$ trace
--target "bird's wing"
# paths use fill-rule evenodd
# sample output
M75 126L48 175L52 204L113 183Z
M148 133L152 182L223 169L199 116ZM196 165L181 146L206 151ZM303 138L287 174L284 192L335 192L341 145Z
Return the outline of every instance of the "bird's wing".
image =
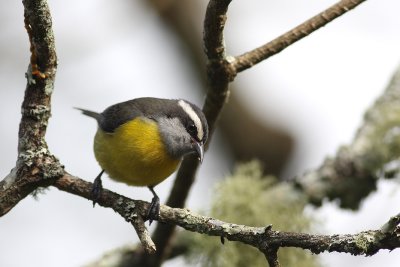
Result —
M150 119L156 120L160 117L167 116L173 116L179 108L176 104L177 100L163 99L148 97L138 98L116 104L109 107L101 113L98 113L82 109L79 109L86 115L96 119L101 129L106 132L112 133L121 125L138 117L144 117Z
M140 109L137 104L137 99L133 99L128 101L116 104L109 107L101 113L98 122L101 129L106 132L110 133L114 132L116 128L125 123L136 118L136 117L143 116L143 112Z

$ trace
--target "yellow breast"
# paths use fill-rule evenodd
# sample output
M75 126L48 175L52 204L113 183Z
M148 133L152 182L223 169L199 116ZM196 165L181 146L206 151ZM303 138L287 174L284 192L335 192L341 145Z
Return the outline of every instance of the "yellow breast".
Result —
M180 161L179 159L174 159L169 156L162 142L157 126L156 122L146 119L137 118L118 127L114 133L106 133L99 128L95 136L94 147L95 156L100 165L108 174L113 179L130 185L141 186L153 186L161 182L175 171Z

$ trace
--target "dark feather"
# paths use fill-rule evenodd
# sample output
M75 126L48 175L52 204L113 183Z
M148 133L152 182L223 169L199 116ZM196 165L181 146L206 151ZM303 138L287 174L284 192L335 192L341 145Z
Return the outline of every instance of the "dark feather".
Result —
M95 118L103 131L111 133L115 131L116 128L125 123L138 117L144 117L150 119L156 120L160 117L179 117L182 121L183 125L186 125L187 116L180 116L184 113L182 109L177 103L180 100L163 99L147 97L142 98L138 98L116 104L109 107L99 114L88 110L77 108L84 113L82 114ZM204 116L198 107L190 103L189 103L198 114L205 125L205 139L208 133L207 124Z
M98 122L99 118L100 120L101 114L99 114L99 113L88 110L75 107L75 109L79 110L85 115L93 118L97 120Z

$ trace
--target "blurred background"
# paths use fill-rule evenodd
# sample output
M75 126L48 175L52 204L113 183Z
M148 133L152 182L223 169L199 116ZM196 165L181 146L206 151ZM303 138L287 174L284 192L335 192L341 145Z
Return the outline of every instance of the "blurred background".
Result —
M400 2L393 0L370 0L268 60L238 75L232 86L231 96L189 198L187 207L193 210L207 210L214 182L229 174L235 162L261 158L266 172L287 179L319 166L327 155L333 155L341 144L348 144L362 121L363 113L382 92L400 62L400 20L398 16ZM205 57L202 53L202 24L207 1L137 1L72 0L68 1L50 1L59 64L52 102L52 117L48 126L47 139L50 149L61 161L69 172L92 182L100 170L92 151L92 141L96 128L95 122L81 115L72 107L79 107L100 111L111 104L142 96L170 98L184 98L202 106L205 97L204 66ZM137 237L131 226L111 210L93 206L86 200L51 188L37 198L27 197L8 214L0 219L0 266L14 267L25 266L80 266L99 257L104 252L124 244L137 242ZM23 22L23 6L19 1L3 0L0 10L0 96L2 104L0 142L0 177L6 176L15 163L17 155L17 136L20 112L26 81L24 76L29 62L29 43ZM234 2L230 5L225 33L227 52L232 55L241 54L269 41L333 4L335 1L248 0ZM378 190L367 198L357 212L338 209L334 203L325 203L322 208L309 208L323 223L323 233L351 233L380 227L389 217L399 212L396 204L400 201L399 186L395 181L383 181L378 183ZM390 253L385 251L368 258L335 253L322 255L322 262L327 266L398 266L400 252L396 250ZM103 182L105 187L132 198L150 201L151 195L147 189L128 187L105 178ZM174 179L168 179L156 188L162 202L167 197ZM185 263L177 259L164 266L180 266Z

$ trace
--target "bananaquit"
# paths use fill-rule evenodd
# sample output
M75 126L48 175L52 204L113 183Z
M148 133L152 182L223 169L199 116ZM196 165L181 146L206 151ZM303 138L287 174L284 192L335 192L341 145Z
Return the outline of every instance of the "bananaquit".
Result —
M205 117L200 108L185 100L172 100L146 97L131 100L110 106L101 113L80 109L83 114L95 118L99 126L94 139L94 150L95 156L102 170L95 180L92 191L94 205L98 199L102 188L101 175L105 172L114 180L135 186L147 186L153 195L148 215L149 223L158 218L160 206L159 198L153 188L173 173L177 168L183 157L190 153L196 153L199 160L203 161L204 145L208 136L208 126Z

